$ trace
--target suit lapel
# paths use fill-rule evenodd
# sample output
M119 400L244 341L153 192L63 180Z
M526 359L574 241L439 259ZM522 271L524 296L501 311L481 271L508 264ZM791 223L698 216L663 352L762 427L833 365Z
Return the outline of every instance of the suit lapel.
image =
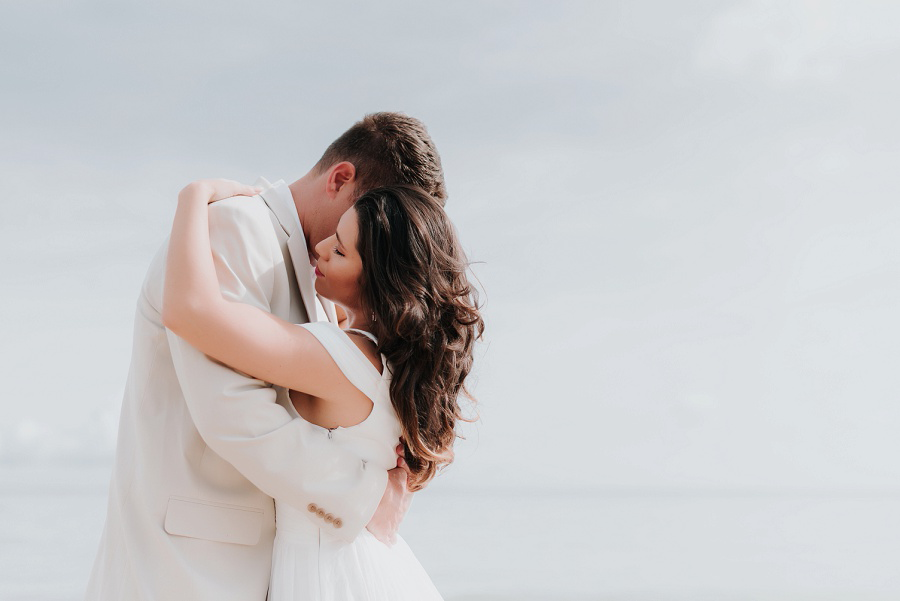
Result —
M302 299L310 322L319 321L316 299L316 294L314 289L312 269L309 262L309 256L303 232L299 231L290 236L287 242Z
M276 182L274 186L263 178L259 178L255 184L266 188L260 195L276 216L288 236L287 245L292 262L302 301L306 310L308 321L314 322L319 320L319 314L313 282L313 274L305 238L297 217L292 199L283 197L285 193L290 197L290 192L283 181Z

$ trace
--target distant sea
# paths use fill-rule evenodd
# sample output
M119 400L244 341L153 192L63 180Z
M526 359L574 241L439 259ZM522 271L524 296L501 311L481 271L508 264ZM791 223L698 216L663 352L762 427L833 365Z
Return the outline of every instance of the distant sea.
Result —
M900 599L900 495L848 492L837 493L697 494L674 491L636 492L620 491L543 493L520 490L463 491L435 488L418 494L401 532L448 601L585 601L590 600L655 601L800 600L867 601ZM73 466L0 466L0 601L68 601L81 599L103 524L109 469L107 465Z

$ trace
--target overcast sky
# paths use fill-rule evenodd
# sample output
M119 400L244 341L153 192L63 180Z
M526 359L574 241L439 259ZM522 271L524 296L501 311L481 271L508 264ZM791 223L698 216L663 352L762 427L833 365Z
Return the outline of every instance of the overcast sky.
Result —
M449 207L486 294L487 339L480 352L476 385L483 420L460 446L460 460L441 481L443 486L722 488L900 488L900 369L900 211L896 173L899 133L900 8L889 2L396 2L362 3L7 0L0 11L0 236L2 296L0 457L7 461L36 457L109 457L130 353L132 314L145 269L168 229L178 189L197 177L297 179L309 169L329 142L368 111L400 110L425 120L442 154L450 193Z

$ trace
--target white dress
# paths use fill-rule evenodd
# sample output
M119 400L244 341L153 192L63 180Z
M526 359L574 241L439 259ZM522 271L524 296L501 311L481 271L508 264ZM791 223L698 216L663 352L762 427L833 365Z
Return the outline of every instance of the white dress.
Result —
M388 548L365 529L351 544L334 537L334 524L320 527L322 520L314 521L307 512L319 510L312 505L302 510L279 502L276 497L276 533L268 601L421 601L442 600L440 595L406 543L398 536L396 544ZM374 402L372 412L363 422L352 427L328 429L306 422L312 436L320 436L331 444L352 446L365 461L367 469L390 469L396 465L395 449L401 433L400 424L389 398L390 372L385 366L381 375L345 332L327 321L301 325L316 336L348 379Z

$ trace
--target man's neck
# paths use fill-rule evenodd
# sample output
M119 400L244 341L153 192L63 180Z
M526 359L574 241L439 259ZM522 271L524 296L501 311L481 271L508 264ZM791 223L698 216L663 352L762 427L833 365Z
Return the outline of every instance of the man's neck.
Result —
M307 246L307 251L309 255L311 265L315 264L314 255L309 247L310 241L310 234L307 228L307 221L306 217L307 209L304 199L309 198L309 194L304 192L309 186L308 174L288 185L295 209L297 213Z

